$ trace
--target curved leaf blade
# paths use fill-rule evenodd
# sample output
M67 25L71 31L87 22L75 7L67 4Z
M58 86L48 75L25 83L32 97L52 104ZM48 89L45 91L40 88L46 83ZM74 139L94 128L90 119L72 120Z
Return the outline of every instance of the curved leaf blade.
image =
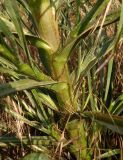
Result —
M57 83L58 82L52 81L37 81L30 79L22 79L24 80L20 80L13 82L11 82L3 84L0 85L0 97L10 95L8 94L14 93L18 91L26 90L27 89L31 89L37 87L45 86L50 85Z
M50 160L51 156L50 158L47 154L41 153L31 153L29 154L20 160Z
M84 112L84 115L87 116L87 117L92 119L96 122L110 129L115 132L119 133L123 135L123 117L119 116L115 116L110 114L105 114L97 112Z

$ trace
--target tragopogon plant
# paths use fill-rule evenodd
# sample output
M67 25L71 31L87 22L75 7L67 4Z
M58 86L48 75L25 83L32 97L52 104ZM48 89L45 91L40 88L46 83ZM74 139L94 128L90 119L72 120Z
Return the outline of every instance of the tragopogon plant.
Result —
M58 0L4 0L1 7L0 28L0 73L3 78L0 87L0 94L2 105L5 111L21 122L25 123L33 128L37 131L39 136L35 136L30 132L32 137L30 146L32 150L37 150L42 153L27 155L33 158L37 155L37 159L42 156L46 159L69 159L86 160L97 159L104 156L99 149L101 140L97 141L101 135L102 128L97 125L98 123L117 132L122 134L123 128L122 124L123 118L119 116L112 116L113 108L118 103L117 111L123 102L122 95L115 104L110 102L108 107L108 98L112 80L113 60L114 55L117 45L122 39L123 19L122 21L123 7L123 2L116 11L110 9L113 0L98 0L91 6L89 2L81 1L66 1L62 2ZM111 37L107 37L105 28L109 25L118 22L118 31ZM98 78L97 74L108 62L108 68L107 75ZM20 129L18 126L18 136L23 144L29 145L28 138L19 134ZM107 81L105 91L96 85L99 84L103 86L102 84L106 76ZM18 144L19 140L15 138L11 138L10 142ZM2 137L0 141L7 144L6 138ZM111 155L118 154L119 150L113 150ZM109 150L106 154L107 158L110 155ZM8 127L1 125L3 130ZM106 55L108 57L105 62ZM99 90L99 93L95 90ZM92 119L91 123L89 119Z

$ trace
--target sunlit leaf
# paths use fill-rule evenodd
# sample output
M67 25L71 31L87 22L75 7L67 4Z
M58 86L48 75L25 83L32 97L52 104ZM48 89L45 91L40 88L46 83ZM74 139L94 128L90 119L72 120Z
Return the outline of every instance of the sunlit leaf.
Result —
M109 114L105 114L97 112L84 112L84 115L98 123L105 127L110 129L115 132L122 134L123 134L123 117L121 116L117 116Z
M31 153L27 155L23 158L20 160L50 160L52 158L50 156L44 153Z
M41 81L41 82L30 79L22 79L24 80L20 80L13 82L5 83L0 85L0 97L5 96L12 93L17 93L15 92L20 91L33 88L38 87L50 85L57 83L52 81L51 82L49 81L50 82L43 81L45 82Z

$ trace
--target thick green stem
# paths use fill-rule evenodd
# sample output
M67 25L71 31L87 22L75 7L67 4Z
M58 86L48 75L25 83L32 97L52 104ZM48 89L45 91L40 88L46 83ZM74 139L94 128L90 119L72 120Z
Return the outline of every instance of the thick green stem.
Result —
M31 0L31 1L29 0L28 2L32 10L34 18L35 18L36 24L37 24L40 36L40 37L48 43L52 49L53 53L58 49L60 41L59 33L58 29L58 25L55 15L55 9L52 5L50 1L51 0Z
M36 22L41 39L43 39L48 45L49 43L49 48L52 50L47 50L40 48L39 52L40 56L41 59L44 66L47 71L48 75L50 75L53 79L63 83L53 85L52 89L55 91L56 91L57 98L62 112L72 113L76 111L76 106L74 100L73 100L71 83L69 81L69 73L68 69L67 64L65 66L63 70L63 72L59 77L58 74L58 68L54 69L53 64L53 59L59 47L60 41L58 26L58 24L55 15L55 9L53 5L54 4L52 0L32 0L30 1L28 0L29 5L33 13L34 18ZM60 59L59 59L57 65L58 63L60 68L60 62L59 64Z

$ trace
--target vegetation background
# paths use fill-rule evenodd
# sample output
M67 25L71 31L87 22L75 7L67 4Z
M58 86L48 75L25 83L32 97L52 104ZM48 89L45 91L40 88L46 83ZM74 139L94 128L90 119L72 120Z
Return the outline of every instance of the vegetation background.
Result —
M123 0L30 0L1 0L0 3L0 114L1 118L0 123L0 159L5 160L15 160L19 159L24 160L92 160L99 160L103 159L107 160L116 159L116 160L123 159L123 140L122 138L123 132L123 49L122 41L123 39Z

